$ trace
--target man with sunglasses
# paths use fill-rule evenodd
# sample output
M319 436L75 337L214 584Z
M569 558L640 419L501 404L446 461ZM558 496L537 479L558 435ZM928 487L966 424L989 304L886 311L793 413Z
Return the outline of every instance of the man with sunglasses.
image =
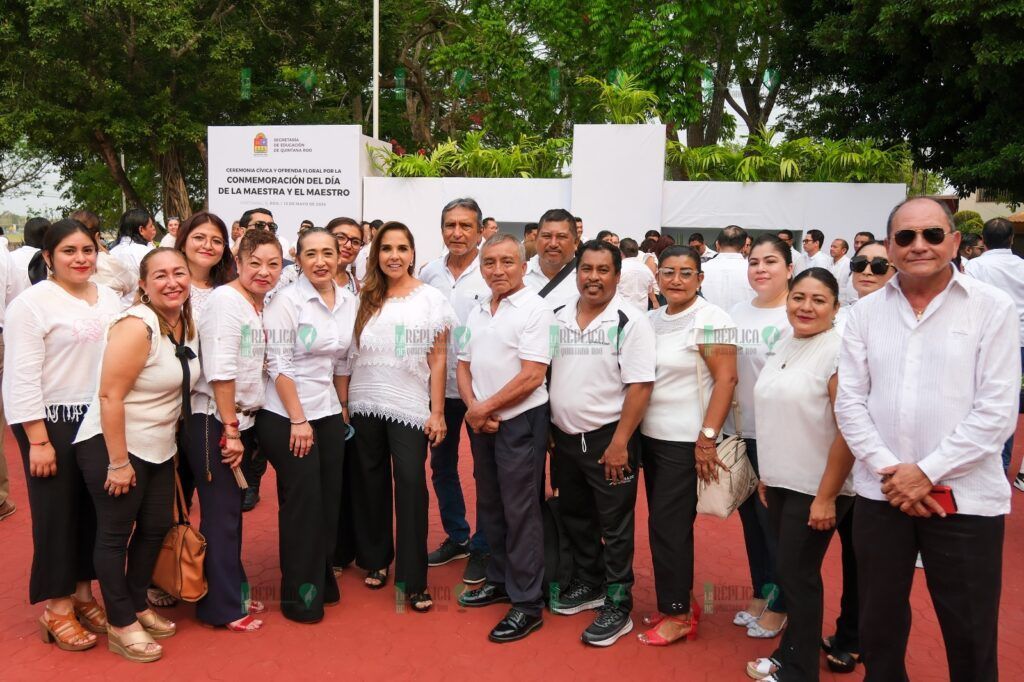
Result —
M960 273L951 264L961 241L948 208L931 198L915 197L896 206L888 218L886 247L897 274L881 289L850 308L840 358L836 419L856 460L854 471L856 495L853 530L860 581L860 639L867 680L906 681L905 653L911 625L910 595L917 553L921 553L929 591L942 629L951 682L994 680L998 679L998 625L1005 515L1010 511L1010 487L1002 468L1001 451L1016 422L1020 374L1019 319L1012 300L996 288Z
M273 216L269 209L263 208L256 208L245 211L239 220L240 226L246 231L250 229L268 230L274 234L281 245L285 260L285 265L290 265L295 256L294 247L286 237L280 233L279 227L274 221Z

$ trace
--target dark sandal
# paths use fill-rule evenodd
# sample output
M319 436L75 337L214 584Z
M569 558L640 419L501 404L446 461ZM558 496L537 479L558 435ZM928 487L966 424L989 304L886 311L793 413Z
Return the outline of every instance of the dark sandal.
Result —
M368 572L364 580L364 584L368 589L378 590L383 588L387 584L388 578L388 568ZM378 581L375 583L368 582L372 580Z
M410 607L413 610L420 613L425 613L431 610L433 606L433 601L431 595L425 591L423 592L409 595L408 599ZM421 606L421 604L426 604L426 606Z
M827 665L832 672L841 674L853 672L860 660L860 655L835 649L835 637L831 636L823 639L821 646L826 654L826 661Z

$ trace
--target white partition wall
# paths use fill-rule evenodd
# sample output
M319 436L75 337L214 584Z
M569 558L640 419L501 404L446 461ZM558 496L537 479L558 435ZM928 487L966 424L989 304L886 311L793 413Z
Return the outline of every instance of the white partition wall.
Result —
M440 232L440 213L445 204L454 198L469 197L478 201L485 216L492 216L500 223L515 223L534 222L549 208L566 208L570 206L571 188L569 179L491 179L469 178L397 178L369 177L364 180L363 214L366 220L397 220L409 226L416 240L417 254L417 268L440 255L443 247Z

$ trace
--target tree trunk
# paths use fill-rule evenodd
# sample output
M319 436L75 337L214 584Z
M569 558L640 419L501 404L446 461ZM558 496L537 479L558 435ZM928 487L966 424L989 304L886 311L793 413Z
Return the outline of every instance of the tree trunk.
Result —
M148 208L143 203L121 164L120 158L115 149L113 142L105 132L97 129L93 131L93 136L96 143L96 149L115 182L124 193L126 197L126 202L129 208Z
M178 147L172 147L164 152L157 154L157 165L161 177L162 191L162 208L165 219L172 216L178 216L182 222L193 214L181 166L180 153Z

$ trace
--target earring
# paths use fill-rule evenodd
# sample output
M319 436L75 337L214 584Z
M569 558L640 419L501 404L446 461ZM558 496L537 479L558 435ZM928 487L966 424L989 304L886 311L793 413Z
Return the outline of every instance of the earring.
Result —
M147 293L143 292L141 296L140 297L141 302L148 305L151 301L151 300Z

